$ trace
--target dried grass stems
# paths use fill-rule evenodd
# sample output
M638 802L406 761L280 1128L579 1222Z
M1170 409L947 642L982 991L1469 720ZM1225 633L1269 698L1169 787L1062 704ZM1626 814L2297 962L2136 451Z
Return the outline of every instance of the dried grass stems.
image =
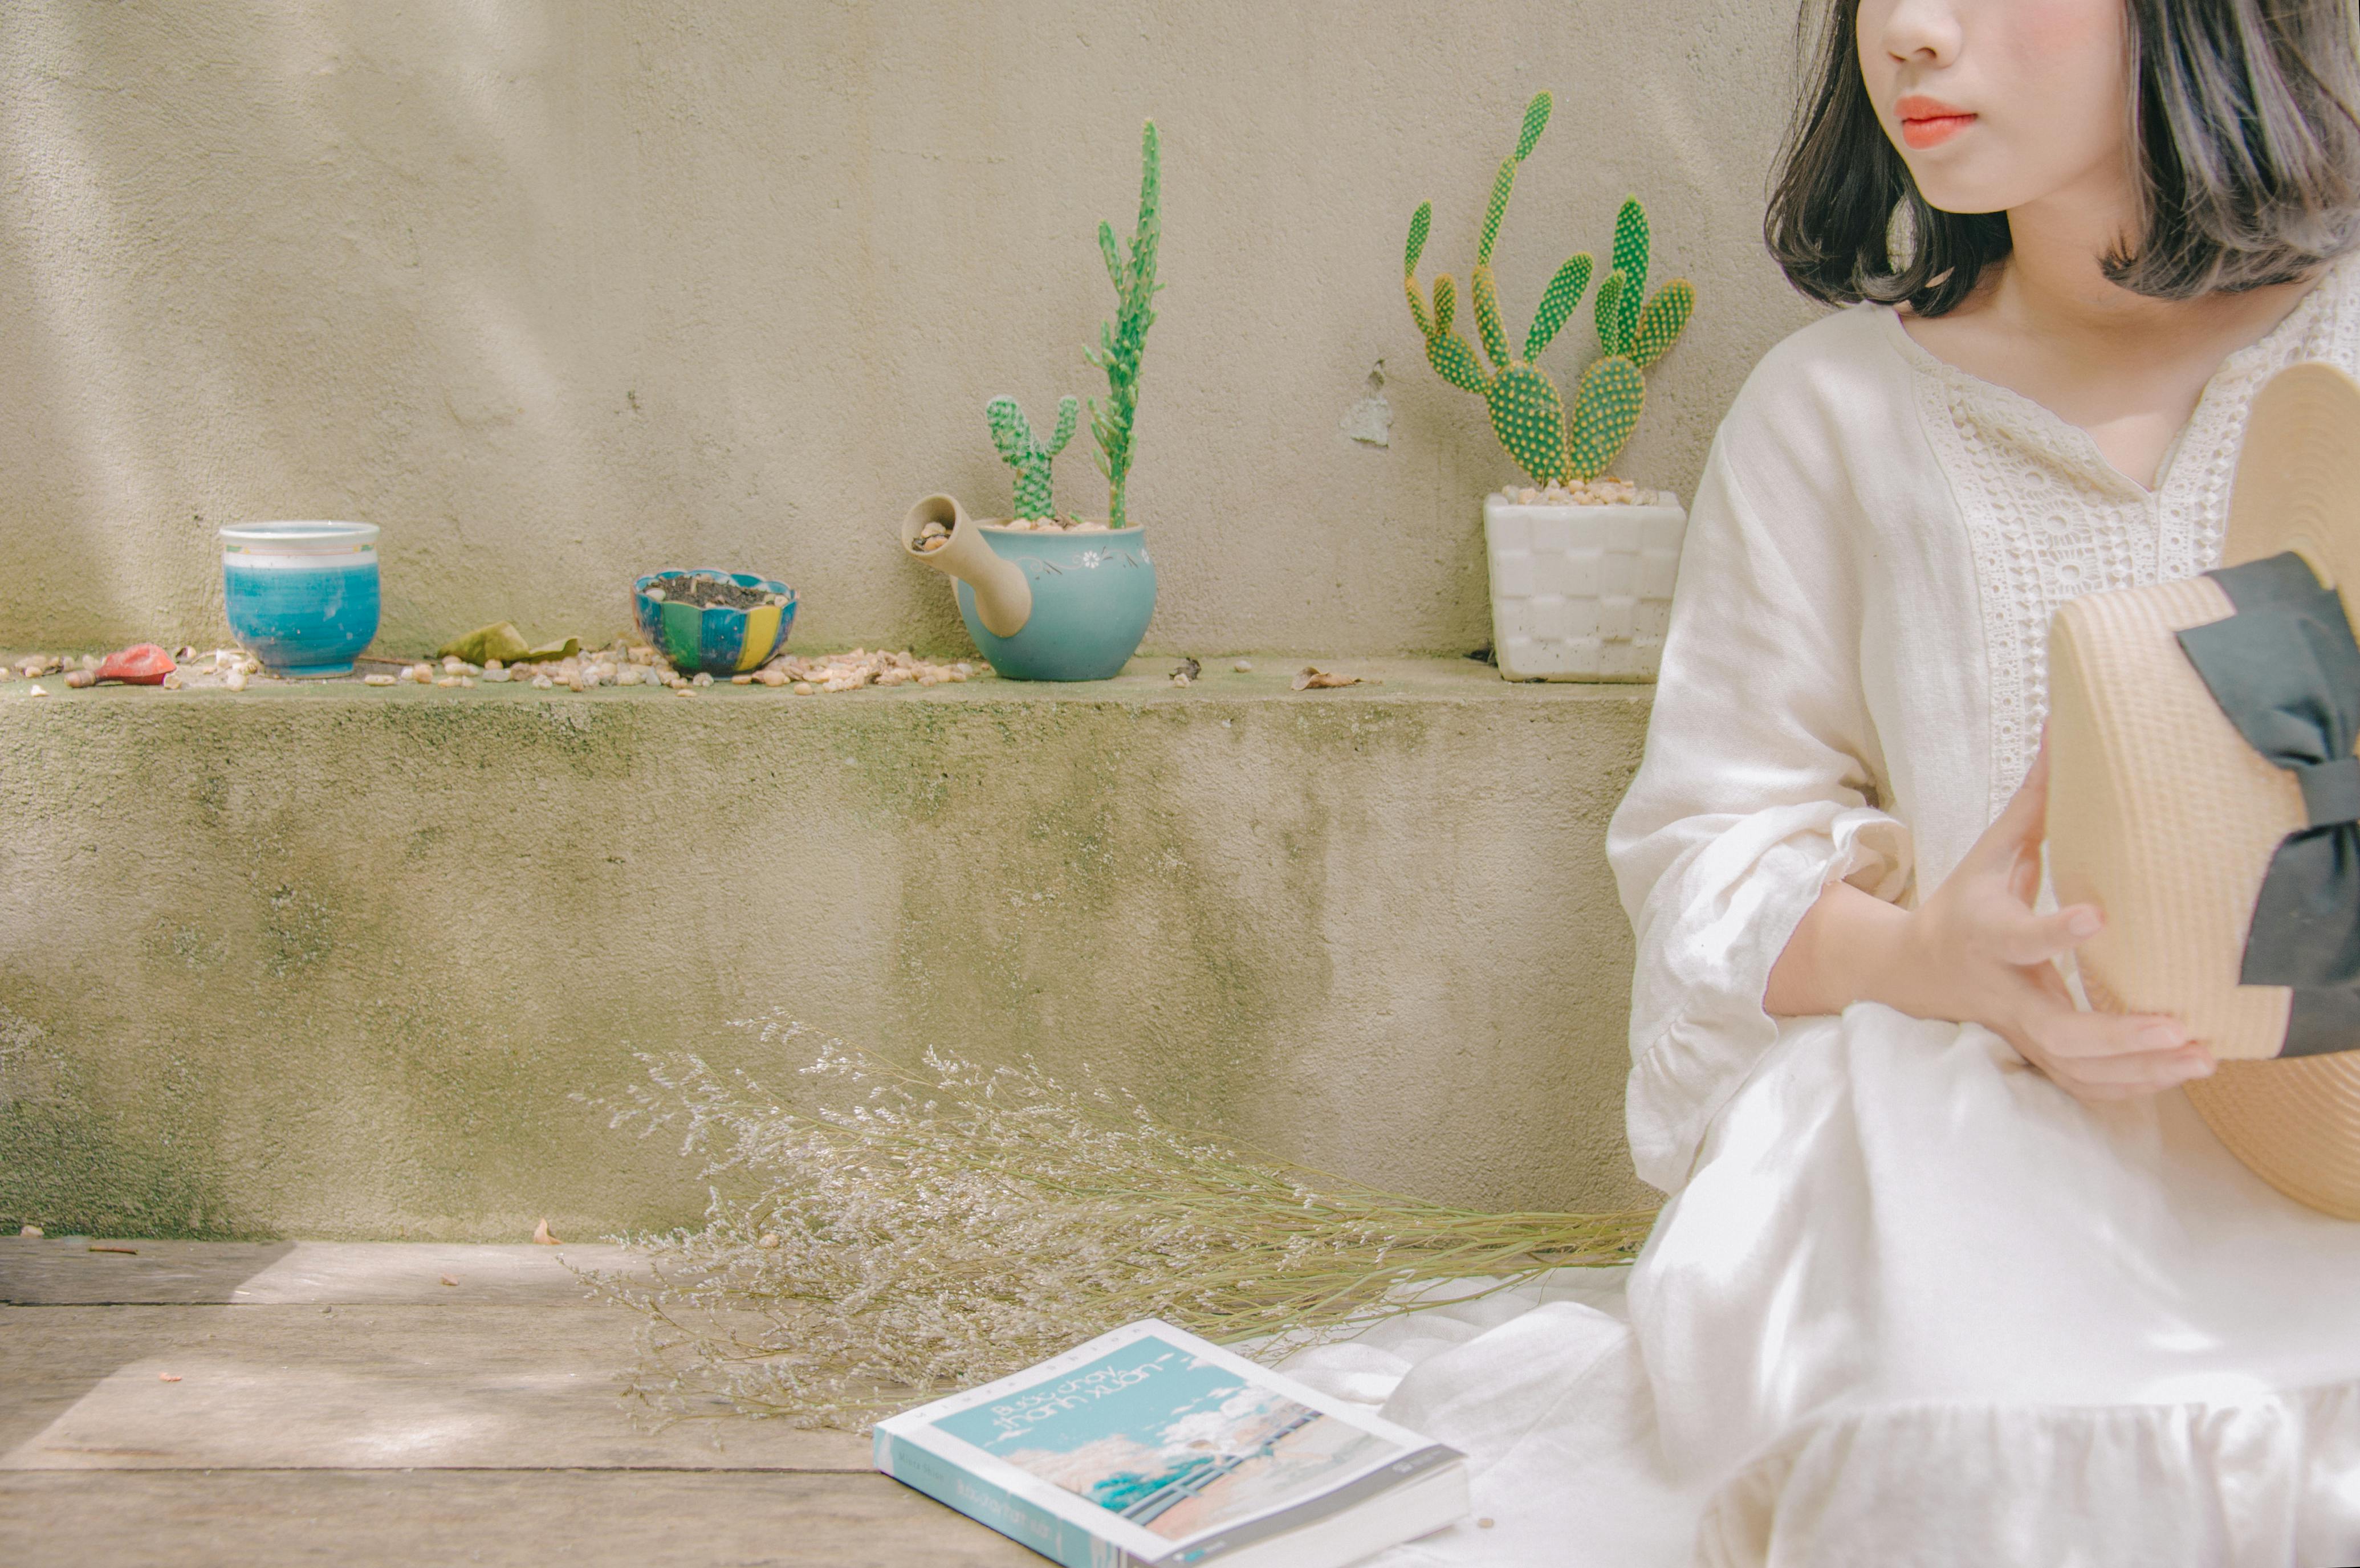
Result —
M681 1129L684 1156L704 1156L711 1200L701 1228L625 1238L650 1256L652 1274L585 1272L593 1290L641 1313L645 1361L629 1392L672 1417L734 1410L856 1430L897 1409L1011 1373L1123 1323L1156 1315L1268 1361L1414 1310L1445 1280L1454 1300L1510 1289L1556 1267L1627 1262L1645 1237L1652 1214L1490 1214L1425 1203L1249 1155L1164 1123L1130 1095L1090 1080L1070 1088L1034 1066L985 1068L930 1051L920 1074L828 1039L803 1073L828 1082L841 1104L793 1110L741 1072L722 1075L694 1055L655 1059L614 1124ZM747 1022L771 1047L808 1031L774 1016Z

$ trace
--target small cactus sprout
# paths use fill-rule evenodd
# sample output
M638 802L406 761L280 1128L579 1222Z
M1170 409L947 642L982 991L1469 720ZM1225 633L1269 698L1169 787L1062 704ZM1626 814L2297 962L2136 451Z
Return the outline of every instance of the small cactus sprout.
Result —
M1093 398L1090 409L1095 461L1109 484L1109 527L1127 527L1126 495L1140 364L1146 332L1155 318L1151 300L1160 286L1154 277L1160 233L1160 141L1155 125L1149 120L1142 130L1142 173L1136 228L1126 250L1119 244L1109 223L1101 222L1098 237L1105 266L1119 299L1115 321L1102 324L1099 343L1085 356L1108 376L1109 396L1103 408Z
M1651 299L1645 297L1650 236L1646 217L1636 198L1624 201L1618 217L1609 271L1599 285L1594 311L1602 354L1583 373L1569 418L1556 385L1535 364L1575 310L1596 269L1592 256L1579 252L1562 264L1548 284L1518 353L1511 348L1491 258L1513 190L1515 173L1546 127L1553 102L1545 91L1527 103L1514 151L1500 165L1487 203L1468 293L1483 356L1454 328L1459 286L1448 273L1434 278L1430 306L1416 274L1432 225L1431 203L1421 203L1412 219L1405 253L1404 286L1414 321L1425 340L1429 362L1445 381L1484 397L1502 444L1536 485L1599 477L1623 449L1644 407L1644 371L1674 344L1694 310L1694 288L1683 279L1669 280Z
M1079 417L1079 400L1071 395L1061 397L1054 430L1045 447L1037 439L1020 404L1011 397L994 398L986 408L992 438L1002 460L1015 471L1013 517L1025 520L1054 517L1052 463L1072 439Z

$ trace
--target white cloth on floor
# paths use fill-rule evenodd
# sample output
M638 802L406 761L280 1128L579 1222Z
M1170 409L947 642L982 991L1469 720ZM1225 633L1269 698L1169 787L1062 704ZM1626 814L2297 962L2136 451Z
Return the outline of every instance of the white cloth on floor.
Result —
M2284 364L2324 358L2360 373L2360 263L2337 266L2275 332L2223 365L2151 493L2112 470L2089 437L2028 400L1935 360L1886 309L1859 307L1815 323L1765 358L1722 426L1696 502L1645 757L1609 844L1639 936L1627 1120L1640 1175L1674 1194L1620 1301L1560 1284L1412 1318L1289 1367L1471 1454L1480 1518L1379 1559L1388 1568L1452 1565L2136 1565L2179 1563L2262 1568L2360 1563L2360 1228L2296 1206L2238 1166L2176 1093L2103 1110L2072 1102L1984 1029L1923 1022L1864 1004L1836 1018L1773 1020L1760 1006L1769 969L1806 908L1838 877L1905 902L1945 877L2023 779L2046 711L2045 630L2056 606L2081 593L2180 577L2217 563L2235 453L2253 392Z

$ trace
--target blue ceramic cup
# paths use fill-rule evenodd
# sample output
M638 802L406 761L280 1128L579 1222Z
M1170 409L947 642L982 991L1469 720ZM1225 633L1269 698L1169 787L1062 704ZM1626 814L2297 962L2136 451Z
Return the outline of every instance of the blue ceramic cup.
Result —
M334 521L289 521L230 525L219 529L224 550L224 600L228 621L236 638L274 672L288 678L321 678L351 674L354 659L376 637L380 615L380 582L376 525Z

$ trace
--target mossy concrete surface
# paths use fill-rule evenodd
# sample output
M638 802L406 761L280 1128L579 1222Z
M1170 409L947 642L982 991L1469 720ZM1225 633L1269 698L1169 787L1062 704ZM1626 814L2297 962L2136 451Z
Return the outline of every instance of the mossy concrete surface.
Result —
M602 1106L643 1077L634 1052L694 1050L794 1094L809 1040L768 1046L731 1022L777 1011L903 1060L928 1047L1120 1084L1165 1115L1333 1171L1432 1198L1489 1205L1614 1208L1643 1201L1620 1132L1630 940L1602 855L1603 829L1641 749L1646 688L1513 686L1467 661L1379 660L1349 666L1382 683L1294 692L1295 659L1175 688L1144 667L1117 681L1064 688L998 682L810 697L727 685L699 693L325 686L201 691L0 692L0 1222L148 1235L520 1239L542 1215L570 1239L694 1218L705 1190L674 1137L611 1131Z

